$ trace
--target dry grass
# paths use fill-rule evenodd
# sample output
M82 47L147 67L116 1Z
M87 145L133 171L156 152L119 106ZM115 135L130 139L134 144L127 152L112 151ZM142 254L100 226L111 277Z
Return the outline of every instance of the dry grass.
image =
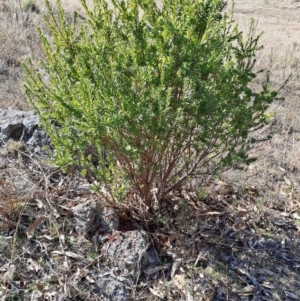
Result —
M265 47L260 52L257 58L257 68L267 69L271 70L272 85L279 87L288 76L291 76L289 81L285 88L281 91L281 95L285 98L284 102L275 103L269 110L276 113L273 128L273 139L256 147L253 151L253 156L257 157L258 161L250 166L248 170L244 172L232 171L224 175L227 179L238 182L242 186L256 185L260 190L264 191L263 197L267 199L279 199L285 189L286 183L286 179L292 183L294 199L298 197L300 178L299 174L300 158L299 152L300 142L300 106L299 102L300 92L300 40L299 23L300 19L298 9L300 4L295 1L261 1L257 0L249 1L242 1L238 0L236 3L236 13L235 18L240 25L241 30L246 30L249 24L249 18L255 18L256 22L256 33L263 32L261 43ZM264 79L262 78L257 78L257 84Z
M194 192L182 191L174 194L169 202L163 204L161 210L157 212L157 221L150 228L145 224L140 224L146 229L150 230L151 241L161 260L161 265L144 271L137 282L135 276L125 276L123 270L118 270L118 275L130 288L133 300L193 300L197 301L216 300L250 300L254 297L258 300L284 300L286 294L300 295L300 280L298 272L300 258L297 251L300 246L298 216L294 215L299 206L286 213L279 208L274 209L271 200L267 206L260 206L259 191L251 188L233 192L232 188L226 183L212 181L206 185L198 197ZM96 197L86 188L85 181L73 175L66 176L33 158L27 162L21 155L16 161L8 155L1 157L7 167L1 171L0 194L1 198L0 211L0 297L10 300L18 296L20 300L46 300L52 295L67 300L102 300L93 290L93 283L98 281L97 275L110 273L110 264L101 251L95 250L93 242L75 231L72 209L77 204ZM286 194L292 189L286 182ZM125 226L134 221L129 218Z
M43 27L43 23L42 16L45 11L45 6L42 1L16 0L6 1L8 0L0 0L0 107L4 108L9 107L25 110L29 110L30 108L24 97L21 86L23 74L21 64L28 58L37 58L42 56L42 51L36 29L37 25ZM62 3L71 16L74 10L80 10L80 1L63 0ZM33 12L29 4L34 5L35 9ZM49 2L54 5L55 0ZM88 1L90 4L92 1Z
M24 11L18 2L10 1L1 1L0 4L0 107L10 107L27 110L29 107L23 95L21 86L22 80L22 71L21 64L29 56L33 57L41 55L38 39L35 28L40 21L40 17L34 13Z

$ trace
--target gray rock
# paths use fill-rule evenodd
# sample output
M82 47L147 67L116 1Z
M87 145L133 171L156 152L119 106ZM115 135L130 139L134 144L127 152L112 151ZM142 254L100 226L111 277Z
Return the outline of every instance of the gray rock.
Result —
M7 136L9 138L16 140L20 140L22 136L24 128L24 127L23 123L16 119L17 120L12 120L2 125L1 129L3 134Z
M114 208L108 207L103 207L101 213L99 217L98 215L99 221L100 219L101 227L100 232L102 232L117 231L119 228L119 219L117 214Z
M110 277L104 277L106 278L102 278L98 279L96 286L93 291L95 293L101 297L101 300L106 301L129 301L130 297L129 291L128 290L123 283L114 279Z
M82 201L71 209L74 215L74 219L75 229L77 233L79 233L83 234L87 231L90 220L91 212L96 210L96 204L95 200L89 199L88 200Z
M8 108L10 109L0 109L0 126L1 132L9 138L17 140L21 138L23 131L27 130L28 132L32 134L34 128L38 125L39 121L38 117L34 111L29 111L27 112L15 110Z
M0 146L3 146L10 138L17 141L21 140L29 149L31 151L38 154L43 152L43 145L52 150L50 138L46 134L43 130L38 127L39 123L39 118L34 111L29 111L27 112L10 109L0 109Z
M154 247L150 246L148 234L143 229L139 229L125 232L118 231L120 224L119 218L114 208L100 206L100 201L96 199L90 199L81 202L72 208L74 216L75 229L79 233L83 233L88 234L93 237L95 246L102 245L101 250L102 253L114 266L119 268L125 272L131 274L136 273L140 273L142 269L158 265L161 263Z
M125 232L115 231L109 235L108 241L102 245L102 254L106 256L110 260L113 265L118 267L125 272L128 272L129 274L136 273L140 273L142 268L149 265L149 256L147 252L149 245L149 237L147 233L143 230L137 230L135 231L131 231Z
M32 135L29 135L30 138L27 140L26 144L31 151L37 154L42 152L44 146L51 150L53 149L51 143L50 139L44 131L37 127L37 128L34 129Z
M161 265L161 261L160 260L157 252L154 246L150 246L148 250L147 251L147 261L145 262L145 266L143 268L155 267L156 266Z
M8 139L6 135L0 132L0 146L4 144Z
M74 216L75 228L78 233L86 233L93 236L96 232L99 234L106 234L107 232L114 231L118 230L119 226L119 219L114 209L107 207L101 207L99 204L99 200L95 199L89 199L79 203L78 205L73 207L72 209Z

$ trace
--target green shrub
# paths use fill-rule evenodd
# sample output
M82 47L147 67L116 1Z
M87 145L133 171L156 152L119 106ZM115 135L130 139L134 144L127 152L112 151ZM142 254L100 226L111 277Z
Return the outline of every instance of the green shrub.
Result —
M80 166L83 174L88 174L97 180L99 191L108 201L116 202L133 200L150 208L155 206L173 190L178 188L192 177L200 177L215 173L228 167L252 162L246 152L255 141L251 133L267 124L266 110L276 98L278 92L270 87L269 76L266 72L266 80L259 91L254 90L251 85L258 73L253 70L259 37L253 36L253 25L245 39L231 17L223 13L226 2L219 0L164 0L162 7L158 7L153 0L112 0L109 6L105 0L95 0L92 11L87 6L85 0L81 0L86 16L75 14L72 23L68 22L61 4L57 1L58 15L52 11L48 2L48 11L45 20L50 33L50 38L40 30L40 35L46 58L38 62L38 68L30 61L24 66L26 71L24 87L27 98L39 115L42 125L50 136L56 151L54 161L65 170L72 166Z

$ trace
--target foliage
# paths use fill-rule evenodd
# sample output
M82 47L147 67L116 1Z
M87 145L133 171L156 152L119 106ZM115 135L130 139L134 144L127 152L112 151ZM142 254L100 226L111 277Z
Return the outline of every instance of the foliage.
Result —
M255 54L260 48L258 44L259 36L253 36L253 22L246 38L235 24L232 16L224 15L225 0L164 0L161 7L152 0L112 0L109 6L105 0L94 0L92 10L88 7L85 0L80 0L86 12L84 16L75 13L73 21L69 23L59 0L57 0L58 13L54 12L46 0L48 11L44 18L49 32L39 31L46 58L38 62L38 68L30 61L24 66L26 73L24 87L27 98L39 115L42 125L50 136L55 149L55 163L67 170L70 166L80 166L83 173L96 179L101 193L111 202L123 201L131 197L148 207L152 207L192 177L200 177L215 173L228 167L249 164L252 160L246 153L256 140L250 137L251 133L267 124L266 110L276 98L278 92L270 87L269 75L266 71L266 80L259 91L253 89L251 84L259 72L254 72Z
M24 11L29 11L39 13L40 11L37 5L35 0L27 0L23 3L22 7Z

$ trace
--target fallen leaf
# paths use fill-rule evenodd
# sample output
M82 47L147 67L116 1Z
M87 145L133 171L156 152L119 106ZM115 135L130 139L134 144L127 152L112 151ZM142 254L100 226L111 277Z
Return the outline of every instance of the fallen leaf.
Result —
M184 239L184 235L177 233L175 233L173 234L169 236L168 235L168 239L169 243L172 243L174 240L179 239Z
M156 290L150 287L149 288L150 292L155 296L159 297L161 299L165 298L164 297L164 295L160 292L159 292Z
M299 268L300 267L300 263L296 263L292 266L295 268Z
M285 212L281 212L280 215L286 217L290 217L290 213Z
M30 258L28 258L27 261L27 267L29 271L31 271L38 272L41 268L41 267L37 262Z
M44 292L44 288L43 284L36 283L36 285L37 289L41 292Z
M170 277L173 278L176 272L181 265L182 263L182 259L175 259L172 266L171 273Z
M194 301L194 299L189 291L187 291L186 294L186 301Z
M255 293L257 289L253 286L249 285L245 287L240 290L233 290L234 293L236 293L241 296L246 296L251 295Z
M85 278L90 282L88 283L95 283L95 280L88 275L87 274Z
M298 219L300 219L300 215L299 214L295 212L295 213L292 214L293 218Z
M215 236L215 231L213 230L209 230L207 231L198 233L202 236L205 237L206 237L206 238Z
M258 196L259 196L259 190L256 188L252 186L250 187L248 189L247 188L245 192L246 192L251 195Z
M211 216L215 215L219 215L224 214L222 212L214 211L209 211L211 212L207 212L204 214L202 215L213 215Z
M262 287L269 289L274 289L274 287L271 283L270 285L270 282L264 282L260 284L262 285L260 286L264 286Z
M9 282L13 279L13 275L16 269L15 265L10 265L7 270L2 276L0 279L0 282L5 283Z
M274 224L279 226L283 226L287 224L286 221L278 219L274 220L273 221Z
M53 241L53 240L57 238L55 236L45 235L47 234L44 235L40 237L40 241L47 242Z
M241 274L247 276L250 280L252 278L250 274L249 275L249 271L244 268L239 267L238 269L237 267L237 271Z
M242 217L243 217L249 214L249 210L244 209L240 209L239 211L233 214L233 215L235 218Z
M55 250L51 252L51 254L62 255L64 255L64 252L59 251Z
M27 235L29 238L33 236L34 234L35 229L41 225L45 219L45 218L46 217L42 216L38 218L28 227L27 227L26 231Z
M37 202L37 206L40 210L41 209L44 207L44 202L41 200L36 198L35 201Z
M0 272L6 272L8 269L10 265L10 263L8 263L4 264L4 265L0 267Z
M288 258L286 253L282 253L281 255L283 259L290 262L291 260L292 259Z
M284 177L284 179L285 183L289 186L292 186L292 184L290 180L288 178Z
M261 269L257 269L254 271L258 274L263 275L269 275L271 276L275 274L275 273L270 270L262 268Z
M43 277L40 279L40 280L46 283L48 282L55 283L59 283L59 277L56 275L48 275Z
M196 267L200 259L203 260L205 259L208 253L207 251L204 255L203 252L200 251L194 264Z
M168 264L168 265L153 267L149 267L151 268L144 269L144 273L147 275L151 275L161 270L164 270L170 266L172 264Z
M66 251L65 254L66 255L69 257L76 259L85 260L84 256L78 254L68 251Z
M295 300L300 300L300 299L297 295L293 293L288 291L284 291L285 295L289 298Z

